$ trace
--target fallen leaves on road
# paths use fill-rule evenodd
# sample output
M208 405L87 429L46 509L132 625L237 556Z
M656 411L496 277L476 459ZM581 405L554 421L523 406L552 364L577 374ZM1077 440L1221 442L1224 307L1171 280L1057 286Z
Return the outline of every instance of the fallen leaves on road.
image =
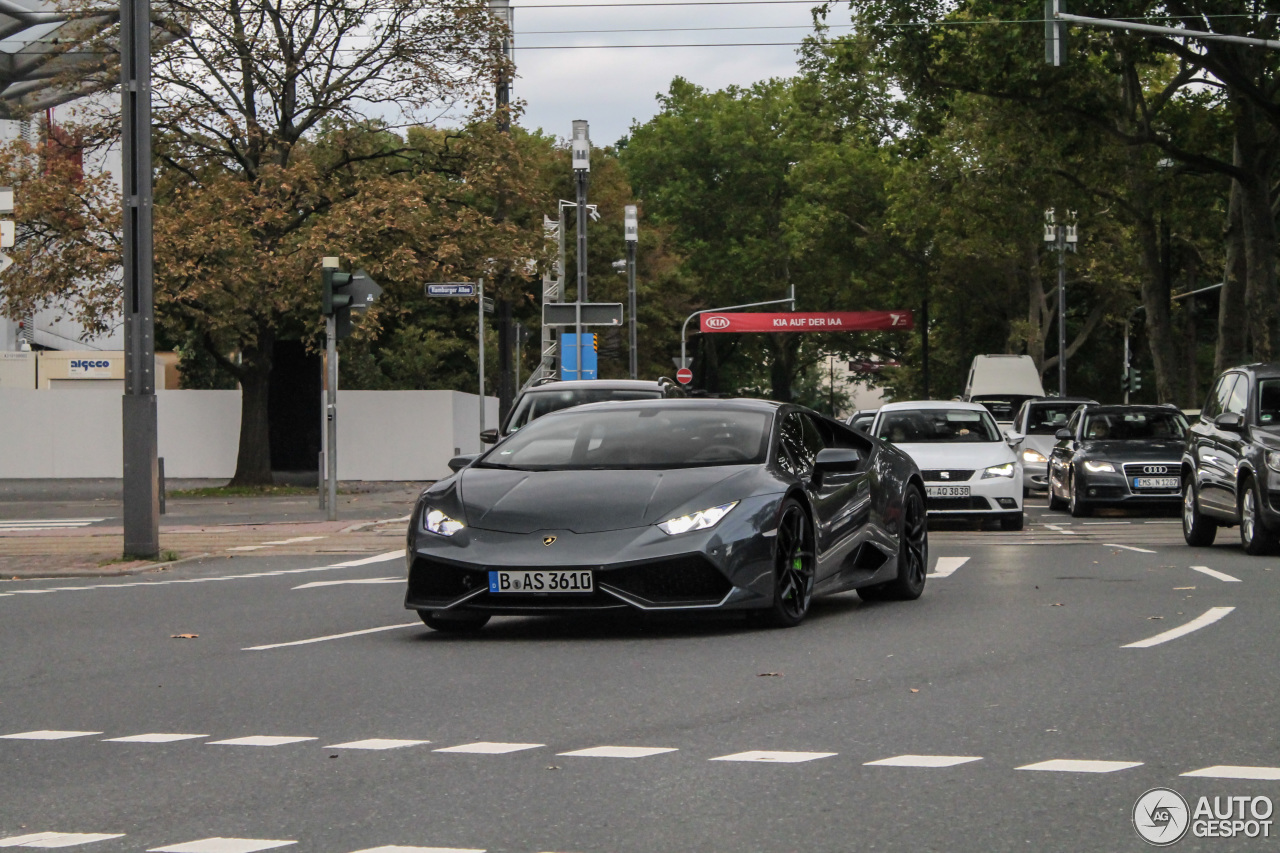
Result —
M199 634L187 633L179 634L170 635L170 638L183 639L195 639L199 637Z
M915 688L911 688L910 691L912 693L920 693L919 689Z
M762 672L764 673L759 673L757 677L784 677L783 672Z

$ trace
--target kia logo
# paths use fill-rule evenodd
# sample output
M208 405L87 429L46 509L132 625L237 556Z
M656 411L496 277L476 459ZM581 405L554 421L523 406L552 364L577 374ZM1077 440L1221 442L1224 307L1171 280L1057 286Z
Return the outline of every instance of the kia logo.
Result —
M730 325L730 321L727 317L721 316L710 316L705 321L707 328L715 330L727 329Z
M1168 472L1168 466L1163 466L1149 465L1143 467L1143 473L1148 475L1167 474Z

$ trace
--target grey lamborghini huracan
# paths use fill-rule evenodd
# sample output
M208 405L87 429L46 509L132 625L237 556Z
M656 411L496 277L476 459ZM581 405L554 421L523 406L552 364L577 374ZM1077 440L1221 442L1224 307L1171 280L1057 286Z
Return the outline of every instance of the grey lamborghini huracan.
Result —
M463 469L423 491L410 518L407 549L408 585L405 604L436 630L459 632L480 629L492 616L617 610L660 611L736 610L750 612L777 626L793 626L807 616L813 596L855 589L865 599L918 599L929 563L923 480L912 459L889 445L800 406L755 400L668 399L591 404L550 414L520 429Z

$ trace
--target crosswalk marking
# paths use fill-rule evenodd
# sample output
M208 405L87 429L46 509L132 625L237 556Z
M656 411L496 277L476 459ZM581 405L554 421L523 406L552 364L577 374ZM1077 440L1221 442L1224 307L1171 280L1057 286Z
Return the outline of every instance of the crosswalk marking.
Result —
M873 761L865 762L863 766L882 766L928 768L945 768L982 760L980 756L918 755L906 754Z
M837 753L829 752L799 752L777 751L749 751L708 759L714 761L757 762L768 763L800 763L837 755Z
M1097 760L1053 759L1015 768L1021 770L1027 770L1061 772L1097 773L1109 773L1140 766L1144 762L1105 761Z
M29 519L0 521L0 533L8 531L43 531L86 527L92 524L107 520L106 516L96 518L60 519Z
M433 750L436 752L447 753L488 754L504 754L542 747L545 744L527 743L479 742L461 745Z
M1269 781L1275 781L1280 780L1280 767L1217 765L1187 772L1179 775L1190 777L1196 777Z
M101 734L104 732L94 731L71 731L49 730L38 730L4 735L0 735L0 739L37 740L60 740Z
M144 733L135 735L104 739L104 742L137 743L168 743L208 737L210 736L206 734L151 733Z
M583 757L620 758L638 758L679 751L675 748L660 748L613 746L599 746L590 748L561 753L557 754L562 756Z
M354 853L486 853L485 849L428 847L398 846L392 845L365 849Z
M296 844L296 840L257 839L212 837L163 847L150 848L148 853L251 853Z
M307 741L318 740L314 737L274 736L248 736L208 742L212 745L276 746Z
M0 847L24 847L44 849L51 849L91 843L104 840L123 837L122 834L76 833L45 832L0 839Z
M384 750L401 748L431 743L427 740L368 739L367 739L352 742L336 744L325 748L330 749Z
M931 577L944 578L949 576L969 561L970 557L939 557L936 562L934 571L927 576Z

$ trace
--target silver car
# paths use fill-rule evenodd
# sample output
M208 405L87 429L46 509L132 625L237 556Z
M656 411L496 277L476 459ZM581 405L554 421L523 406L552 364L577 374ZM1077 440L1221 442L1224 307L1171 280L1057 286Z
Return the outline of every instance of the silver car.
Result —
M1055 433L1066 426L1071 414L1082 405L1098 405L1097 401L1086 398L1071 398L1046 397L1026 400L1015 416L1012 430L1023 437L1014 448L1023 467L1023 481L1024 493L1035 491L1048 492L1048 462L1056 442Z

